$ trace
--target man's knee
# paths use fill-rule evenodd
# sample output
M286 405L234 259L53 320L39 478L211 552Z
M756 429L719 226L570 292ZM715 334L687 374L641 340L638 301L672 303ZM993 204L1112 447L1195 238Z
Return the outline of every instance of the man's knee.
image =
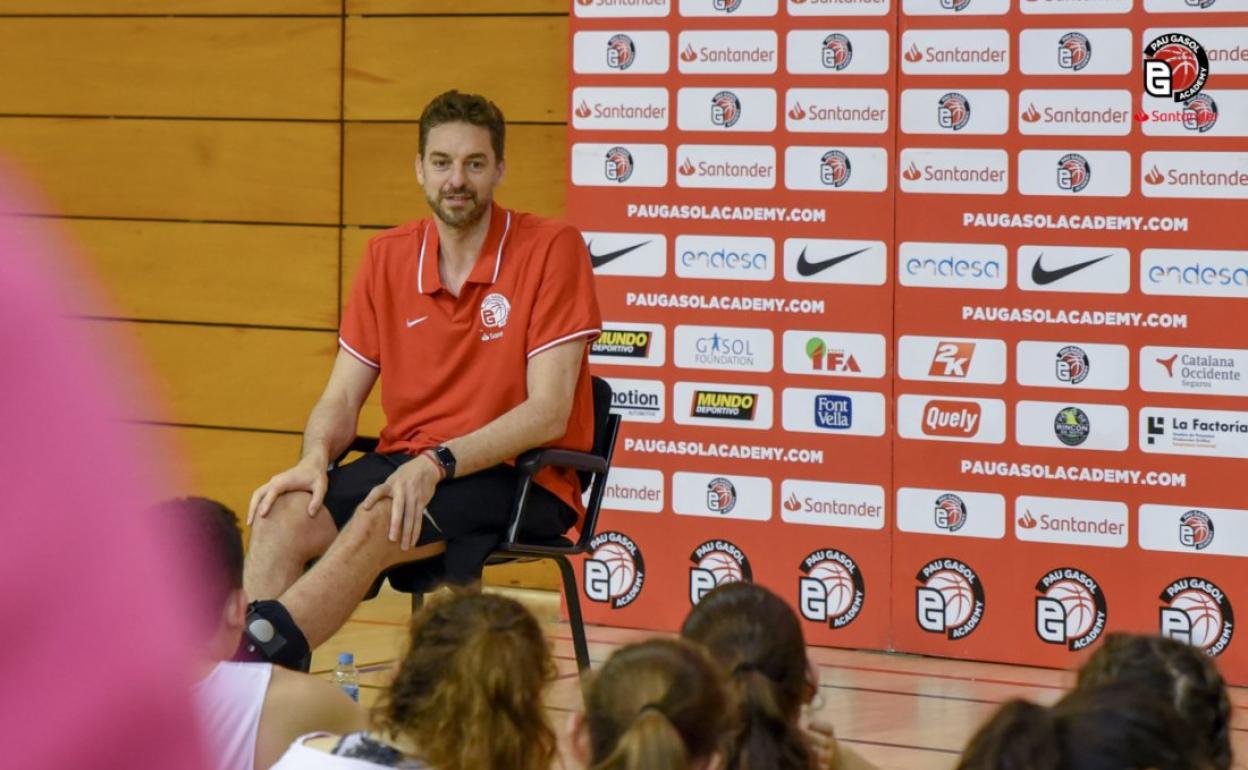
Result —
M257 543L280 543L283 549L300 558L309 559L323 554L332 542L336 534L336 528L328 511L322 507L315 517L309 516L307 510L312 495L306 492L287 492L276 499L265 517L258 517L252 522L252 550Z

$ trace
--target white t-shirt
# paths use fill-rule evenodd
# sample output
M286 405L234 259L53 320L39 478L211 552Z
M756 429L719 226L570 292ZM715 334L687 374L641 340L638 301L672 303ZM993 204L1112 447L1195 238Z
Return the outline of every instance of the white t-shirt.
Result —
M207 677L193 686L192 694L209 753L217 770L254 770L254 764L258 726L272 672L272 663L220 662Z
M379 768L397 768L401 770L431 770L428 765L419 760L404 758L390 746L366 737L364 733L353 733L340 740L332 754L304 744L308 740L328 735L328 733L312 733L296 739L271 770L375 770Z

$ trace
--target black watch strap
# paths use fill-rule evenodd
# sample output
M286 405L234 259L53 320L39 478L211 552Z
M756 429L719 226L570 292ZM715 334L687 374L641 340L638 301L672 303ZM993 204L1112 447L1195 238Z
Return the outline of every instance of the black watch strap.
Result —
M447 446L436 446L431 451L436 462L440 465L444 472L444 480L449 480L454 478L456 469L456 459L454 454Z

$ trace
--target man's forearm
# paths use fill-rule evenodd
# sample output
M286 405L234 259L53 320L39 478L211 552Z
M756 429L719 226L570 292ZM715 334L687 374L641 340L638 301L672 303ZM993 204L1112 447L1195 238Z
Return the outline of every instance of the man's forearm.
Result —
M464 476L488 468L515 457L522 452L557 439L565 433L568 415L566 409L560 410L531 399L524 402L473 432L447 442L446 446L456 455L456 476Z
M334 399L322 398L312 409L305 428L300 460L313 462L320 467L326 466L348 447L355 437L358 420L358 411L352 409L350 405Z

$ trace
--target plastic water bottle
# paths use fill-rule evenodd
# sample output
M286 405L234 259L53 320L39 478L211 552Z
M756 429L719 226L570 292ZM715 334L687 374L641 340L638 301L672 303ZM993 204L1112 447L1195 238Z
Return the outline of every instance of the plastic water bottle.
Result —
M358 702L359 698L359 672L355 665L353 654L349 652L339 653L337 665L334 672L334 681L349 697Z

